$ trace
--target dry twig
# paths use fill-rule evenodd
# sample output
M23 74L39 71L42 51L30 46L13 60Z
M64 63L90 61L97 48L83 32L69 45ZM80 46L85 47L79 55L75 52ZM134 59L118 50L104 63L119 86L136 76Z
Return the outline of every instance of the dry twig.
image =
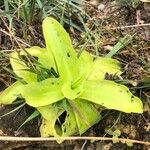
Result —
M150 23L146 23L148 24L138 24L125 26L113 27L108 26L110 27L106 27L106 28L111 30L122 29L122 30L128 28L132 28L143 27L150 26Z
M146 141L148 142L136 140L131 139L117 138L101 137L88 137L84 136L80 137L82 136L68 137L45 137L47 138L39 137L20 137L4 136L0 136L0 141L48 141L63 140L85 140L100 141L115 141L128 142L141 144L146 145L150 145L150 142Z

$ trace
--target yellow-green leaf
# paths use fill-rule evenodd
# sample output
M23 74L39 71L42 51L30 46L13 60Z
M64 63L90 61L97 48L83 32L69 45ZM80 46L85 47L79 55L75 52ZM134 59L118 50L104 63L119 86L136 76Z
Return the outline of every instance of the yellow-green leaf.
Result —
M46 105L48 106L37 107L37 110L41 113L42 117L43 117L42 122L40 129L41 136L44 137L53 136L57 137L60 136L60 135L62 131L61 127L56 124L56 122L58 118L64 111L65 110L56 106L55 108L55 105Z
M30 71L26 71L30 69L30 68L26 66L26 65L19 57L19 53L15 52L13 52L12 54L11 52L10 61L11 65L13 69L13 70L16 74L17 75L21 78L23 78L27 83L32 82L37 80L37 75L34 73Z
M60 79L54 78L49 78L39 82L33 82L28 84L24 86L21 94L23 98L25 98L27 104L34 107L38 107L48 105L56 102L64 98L64 97L61 91L61 86L62 86L59 80Z
M71 83L69 82L65 82L67 83L64 83L61 90L65 98L73 100L74 99L78 97L79 97L79 94L80 96L83 90L83 85L81 84L75 88L74 89L71 87Z
M98 58L94 61L94 63L93 68L91 74L88 79L89 80L101 80L105 78L105 74L107 73L115 75L120 75L122 73L121 68L121 63L120 65L119 61L116 60L111 58L104 57L100 57Z
M91 72L93 65L93 58L90 54L89 52L85 51L83 51L78 59L78 64L75 65L78 65L78 72L77 77L73 84L73 87L77 87L78 85L82 84L82 82L86 80Z
M77 60L77 55L72 45L71 40L68 34L62 26L54 19L50 17L46 17L43 22L43 32L46 44L46 47L50 55L52 55L54 59L57 70L58 73L63 81L71 81L77 73L77 64L76 66Z
M38 62L44 67L42 68L50 69L51 67L55 67L54 64L55 66L54 61L52 55L49 54L47 49L45 48L41 48L37 46L32 46L34 47L24 49L28 52L26 53L25 51L21 51L21 53L19 54L23 55L27 55L27 53L28 53L33 56L38 57Z
M15 52L11 53L10 60L10 62L12 66L14 72L20 77L24 79L27 83L36 81L37 79L37 75L34 73L28 70L30 69L23 61L19 56L19 55L22 56L27 56L28 54L34 57L38 57L38 60L37 60L40 64L42 68L50 69L51 67L55 68L54 60L53 59L52 55L48 54L48 52L45 48L41 48L37 46L34 46L30 48L26 48L25 50L18 50L18 52ZM38 65L35 67L38 68ZM34 63L33 65L35 65Z
M100 113L92 103L88 101L81 99L76 99L72 101L75 106L73 108L75 115L79 131L80 135L82 134L88 129L92 126L100 121L101 117Z
M37 108L39 112L40 112L44 119L43 118L42 124L40 128L40 132L42 137L54 136L57 137L69 136L74 134L78 134L78 130L74 114L70 106L68 104L66 111L63 107L61 102L60 105L58 104L46 106ZM57 140L58 143L60 143L63 141L61 140ZM63 121L65 122L61 122L60 118L61 119L65 120ZM62 117L60 116L63 115ZM64 112L64 116L63 114Z
M0 104L11 104L15 99L16 101L16 99L20 94L22 90L23 84L20 82L18 81L14 83L3 91L4 92L0 93Z
M63 137L74 135L79 134L79 129L78 129L76 120L75 115L73 111L73 110L69 104L68 103L66 111L66 115L64 123L62 125L62 137L65 136Z
M120 84L114 83L116 82L105 80L101 80L103 81L86 81L84 85L84 89L82 95L81 93L80 98L87 100L88 100L97 104L104 106L109 109L113 109L129 113L133 112L134 113L142 113L143 111L143 105L140 99L132 94L126 86Z

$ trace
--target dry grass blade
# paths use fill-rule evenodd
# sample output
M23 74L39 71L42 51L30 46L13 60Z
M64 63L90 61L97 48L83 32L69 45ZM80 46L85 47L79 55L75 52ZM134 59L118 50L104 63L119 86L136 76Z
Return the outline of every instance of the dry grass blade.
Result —
M110 27L106 27L109 31L109 29L112 30L121 29L132 28L143 27L150 26L150 23L146 23L148 24L138 24L125 26L113 27L108 26Z
M82 137L78 136L80 137L77 136L73 137L46 137L48 138L44 137L46 138L42 137L44 138L40 137L20 137L4 136L0 136L0 141L48 141L63 140L85 140L100 141L114 141L127 142L136 143L146 145L150 145L150 142L146 141L148 142L143 141L128 139L121 138L117 138L101 137L89 137L85 136L84 138L84 136Z
M24 103L20 105L14 109L6 113L1 116L0 115L0 119L6 116L10 115L10 114L15 112L27 104L25 103Z
M30 47L30 45L18 37L15 36L16 40L28 47ZM11 36L13 35L8 32L0 28L0 32L1 32L11 37L13 37Z

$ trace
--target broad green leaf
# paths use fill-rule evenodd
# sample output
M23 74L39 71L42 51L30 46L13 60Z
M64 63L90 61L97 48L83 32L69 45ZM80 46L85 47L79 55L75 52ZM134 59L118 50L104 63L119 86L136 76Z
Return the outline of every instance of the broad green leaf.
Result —
M54 136L57 137L61 135L62 133L62 131L61 127L56 124L56 122L58 118L64 111L64 109L62 108L57 107L57 104L55 108L55 105L48 105L46 106L38 107L37 109L41 114L43 118L41 127L40 128L40 132L42 137Z
M42 124L40 128L41 136L46 137L50 136L61 137L65 136L64 137L72 135L81 134L85 132L88 129L94 124L98 122L100 119L100 115L92 103L88 102L88 101L76 99L77 100L72 101L77 107L78 110L76 110L76 108L74 106L67 102L65 108L64 105L61 100L61 102L46 106L40 107L37 108L39 112L40 112L44 119L43 118ZM63 141L61 140L57 140L58 143L60 143Z
M115 59L103 57L98 57L100 58L97 58L94 62L93 68L91 73L88 79L89 80L101 80L105 78L105 74L107 73L111 74L120 75L122 73L121 70L121 63L120 65L119 61L115 60Z
M34 73L30 71L26 71L30 69L30 68L26 66L26 65L19 57L19 53L15 52L13 52L12 54L11 52L10 61L10 62L14 72L20 77L24 79L27 83L32 82L37 80L37 75Z
M0 94L0 104L11 104L14 100L15 102L16 98L21 94L21 92L24 85L20 82L18 81L16 82L7 88L1 93Z
M33 57L38 57L38 60L37 60L40 64L42 68L50 69L51 67L55 68L53 59L52 55L48 54L48 52L45 48L41 48L37 46L33 46L35 47L27 48L24 50L26 51L22 50L18 51L20 52L13 52L11 55L10 60L13 70L18 76L22 78L27 82L30 83L28 82L33 82L37 80L37 75L34 73L28 70L30 70L30 69L21 59L18 55L23 56L23 55L29 57L27 56L28 54L31 55ZM38 66L36 63L36 68L38 68Z
M80 56L79 59L80 64L79 65L78 67L80 68L80 74L83 74L87 77L85 77L86 79L89 74L93 66L93 58L89 52L85 51L83 51Z
M77 87L78 85L82 84L82 82L86 80L89 75L90 71L91 72L93 65L93 58L90 54L89 52L85 51L83 51L80 56L79 59L78 64L75 65L78 65L79 71L78 75L76 79L73 84L73 87Z
M104 80L100 81L86 81L84 85L84 90L82 94L81 93L80 98L87 100L88 100L97 104L104 106L109 109L113 109L129 113L133 112L134 113L142 113L143 111L143 106L141 100L137 97L132 95L132 94L126 86L118 84L112 81Z
M49 54L46 48L41 48L37 46L32 46L34 47L24 49L27 51L25 52L26 51L22 51L21 50L20 55L27 55L27 53L28 53L33 56L38 57L38 61L43 67L44 68L51 69L49 68L54 67L55 63L54 65L54 61L52 55Z
M80 95L81 95L81 94L83 90L83 85L81 84L75 88L74 89L71 87L71 83L69 82L65 82L67 83L64 83L61 90L65 98L70 99L72 100L76 98Z
M41 137L47 137L51 136L58 137L56 132L58 132L58 134L61 133L61 128L56 126L55 127L55 123L57 120L58 116L55 116L54 112L52 112L52 116L50 119L52 120L47 120L44 118L42 118L42 123L40 127L40 133ZM48 110L47 114L48 113L50 112L51 113L51 111Z
M44 119L43 118L42 124L40 128L40 132L42 137L54 136L57 137L69 136L74 134L78 134L78 130L74 114L70 106L68 104L66 111L63 107L61 102L61 104L59 107L59 104L52 105L40 107L37 108L39 112L40 112ZM62 116L63 118L59 118L63 113L67 115L66 116L64 115ZM58 143L60 143L63 141L61 140L57 140ZM59 119L63 119L64 121L65 122L61 122L61 120Z
M61 83L58 78L49 78L39 82L33 82L28 84L24 86L21 94L23 98L25 98L27 104L34 107L38 107L48 105L56 102L64 98L64 97L61 91Z
M73 110L69 104L66 106L68 106L66 112L67 113L65 119L64 123L62 125L62 137L65 136L63 137L74 135L79 134L79 129L78 129L76 120L75 115L73 111Z
M54 55L53 56L57 70L60 76L63 81L71 81L77 74L77 64L76 66L77 60L77 55L71 43L71 42L70 38L68 34L60 24L54 19L50 17L48 17L44 19L43 24L43 32L46 44L47 49L50 55Z
M98 123L101 118L100 114L93 104L91 102L81 99L76 99L72 101L75 106L74 107L72 106L73 107L73 111L74 111L78 127L80 135L82 134L88 129L95 124Z

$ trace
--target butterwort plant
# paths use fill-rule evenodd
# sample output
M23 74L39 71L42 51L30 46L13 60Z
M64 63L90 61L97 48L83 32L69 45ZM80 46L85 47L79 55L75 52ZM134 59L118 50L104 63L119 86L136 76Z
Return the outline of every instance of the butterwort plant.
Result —
M97 123L101 119L100 112L101 108L117 110L127 113L143 113L143 106L140 99L132 94L127 87L109 80L105 80L105 73L121 75L121 64L115 59L104 57L98 57L94 59L88 51L84 51L80 54L77 53L73 47L70 37L63 27L54 19L50 17L46 17L42 23L44 38L45 38L46 48L42 48L35 46L33 47L15 51L10 54L10 61L13 71L19 79L0 94L0 103L5 105L13 103L18 98L23 98L26 103L27 104L35 108L41 115L42 119L42 123L40 127L40 132L42 137L52 136L57 137L61 137L82 134L93 125ZM25 58L31 60L27 62Z

